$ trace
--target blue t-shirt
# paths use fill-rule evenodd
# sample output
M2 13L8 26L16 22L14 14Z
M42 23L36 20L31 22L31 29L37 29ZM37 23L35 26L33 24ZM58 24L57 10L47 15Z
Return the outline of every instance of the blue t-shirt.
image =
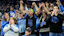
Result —
M22 18L19 18L17 21L18 25L23 25L24 24L25 26L26 22L26 19Z

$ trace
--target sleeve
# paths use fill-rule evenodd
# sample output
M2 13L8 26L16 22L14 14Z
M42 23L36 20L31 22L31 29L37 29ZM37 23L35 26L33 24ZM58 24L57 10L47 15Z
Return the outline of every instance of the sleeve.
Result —
M5 33L10 30L10 25L6 25L3 30Z
M26 13L24 16L25 20L27 16L27 15Z
M16 25L17 26L11 25L11 29L15 32L19 32L19 28L18 30L19 27Z
M64 9L62 5L62 3L59 7L62 13L64 10Z
M36 13L35 15L34 13L34 17L37 19Z
M37 30L40 24L40 20L38 18L36 21L36 26Z
M5 23L4 22L3 20L1 23L2 28L3 27L7 24L9 23L9 21Z
M35 7L34 10L33 8L34 12L36 12Z
M45 20L45 22L48 22L51 17L50 13Z

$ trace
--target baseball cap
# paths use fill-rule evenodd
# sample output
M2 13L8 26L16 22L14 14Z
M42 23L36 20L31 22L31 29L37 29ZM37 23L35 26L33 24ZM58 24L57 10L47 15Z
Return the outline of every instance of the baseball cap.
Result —
M29 27L28 27L25 29L29 32L32 32L32 29Z

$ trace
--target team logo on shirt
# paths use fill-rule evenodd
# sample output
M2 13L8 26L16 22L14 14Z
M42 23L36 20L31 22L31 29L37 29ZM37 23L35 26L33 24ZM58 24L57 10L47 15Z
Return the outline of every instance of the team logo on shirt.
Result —
M51 22L55 23L59 22L59 19L56 17L52 17L51 20Z

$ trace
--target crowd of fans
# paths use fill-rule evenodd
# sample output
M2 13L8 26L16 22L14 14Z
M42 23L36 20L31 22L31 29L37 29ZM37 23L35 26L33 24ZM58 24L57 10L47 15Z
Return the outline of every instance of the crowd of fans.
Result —
M4 2L0 3L0 36L64 36L64 20L63 22L64 18L64 8L61 2L63 0L59 1L61 0L56 0L56 2L51 3L53 2L31 2L27 3L22 1L23 0L19 1L18 0L15 2L13 1L12 3L11 0L10 0L7 2L5 2L5 0L2 1Z

